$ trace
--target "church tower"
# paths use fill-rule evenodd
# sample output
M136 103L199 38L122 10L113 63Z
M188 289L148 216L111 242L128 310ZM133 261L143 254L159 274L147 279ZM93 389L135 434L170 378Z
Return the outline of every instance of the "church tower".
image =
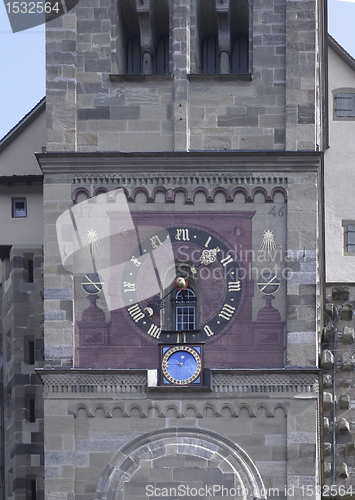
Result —
M220 496L249 499L301 498L312 489L313 499L320 499L321 471L319 365L323 259L322 232L322 154L325 143L324 105L325 101L324 2L280 0L81 0L74 9L47 24L47 150L37 157L44 175L44 341L45 363L39 372L44 385L45 497L66 500L122 500L165 497Z

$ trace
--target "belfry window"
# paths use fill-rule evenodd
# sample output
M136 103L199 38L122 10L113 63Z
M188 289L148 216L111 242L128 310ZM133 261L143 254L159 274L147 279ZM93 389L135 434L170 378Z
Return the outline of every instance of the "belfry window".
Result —
M196 323L196 297L194 293L191 289L187 288L184 290L180 290L176 293L175 302L175 316L176 322L175 326L177 331L187 330L191 330L195 329Z
M137 75L165 74L169 73L169 9L168 0L154 0L146 1L126 0L123 2L118 2L117 29L117 47L116 45L118 74Z
M249 7L248 0L199 0L197 10L197 42L196 63L202 73L207 74L248 74L249 31Z

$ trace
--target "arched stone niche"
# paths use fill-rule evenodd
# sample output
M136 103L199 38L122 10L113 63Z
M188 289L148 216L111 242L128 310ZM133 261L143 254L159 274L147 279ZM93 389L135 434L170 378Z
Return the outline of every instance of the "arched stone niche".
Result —
M231 440L215 432L199 428L179 427L175 428L155 430L142 435L130 441L117 451L105 468L96 488L95 500L131 500L139 498L156 498L154 492L157 487L161 497L163 488L172 488L170 498L178 498L178 493L174 494L174 488L178 491L196 488L208 489L215 485L226 488L229 492L237 494L226 498L236 498L246 500L262 500L267 498L261 477L254 463L245 451ZM216 491L215 496L219 496Z

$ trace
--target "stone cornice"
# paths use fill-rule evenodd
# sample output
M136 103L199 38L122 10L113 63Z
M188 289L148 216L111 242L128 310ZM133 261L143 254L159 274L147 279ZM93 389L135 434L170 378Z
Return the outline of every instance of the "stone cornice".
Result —
M319 370L297 369L271 369L229 370L211 369L211 385L213 393L243 393L268 394L272 393L283 394L312 393L319 394ZM45 386L45 392L50 393L80 394L87 393L103 394L110 393L139 394L147 391L147 371L143 369L139 370L91 369L44 369L36 370Z
M200 173L207 174L219 172L224 174L228 173L248 175L253 171L262 172L277 176L286 172L309 171L317 171L321 165L323 153L317 152L228 152L205 151L201 152L173 152L151 153L124 153L114 152L100 153L50 152L35 155L44 174L68 174L68 182L71 176L92 174L99 177L111 174L144 174L165 175L175 173L187 175Z

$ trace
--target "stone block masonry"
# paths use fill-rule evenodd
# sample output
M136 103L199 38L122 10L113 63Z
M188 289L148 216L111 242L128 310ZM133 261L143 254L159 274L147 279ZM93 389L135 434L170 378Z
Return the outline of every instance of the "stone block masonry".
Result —
M97 6L81 7L47 24L47 111L48 115L47 150L84 152L105 151L128 151L261 150L314 151L321 132L315 111L317 105L316 86L316 70L319 47L316 31L316 24L319 14L316 0L296 2L288 1L254 2L250 5L249 38L249 68L246 74L201 74L199 36L201 29L200 11L195 1L167 0L170 22L169 69L165 75L126 75L116 58L124 57L118 42L119 25L116 4L97 1Z

